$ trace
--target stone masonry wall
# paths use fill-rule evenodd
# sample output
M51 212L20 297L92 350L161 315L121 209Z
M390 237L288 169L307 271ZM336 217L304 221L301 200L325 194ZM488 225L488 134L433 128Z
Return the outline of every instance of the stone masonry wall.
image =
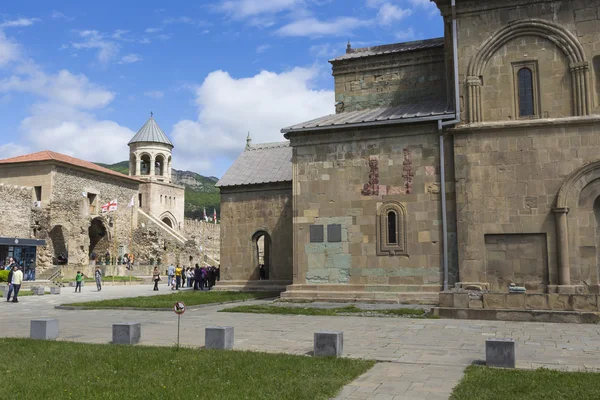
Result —
M253 236L260 231L267 232L271 238L271 268L269 272L269 280L292 281L292 253L293 249L292 234L292 199L290 183L279 183L233 190L225 187L221 189L221 276L223 280L258 280L257 257Z
M443 48L430 49L346 60L333 62L333 73L335 80L335 90L336 102L344 102L343 112L371 108L396 106L401 104L422 103L432 100L438 101L446 98L446 92L444 54Z
M296 134L290 139L294 150L294 229L295 241L294 284L415 285L442 285L442 235L438 136L434 124L422 124L396 128L370 129L302 135ZM398 201L406 208L406 229L407 255L377 255L377 211L385 202ZM454 246L454 192L451 175L447 175L447 183L450 247ZM341 242L328 243L326 227L330 224L342 224ZM310 243L310 225L324 225L325 236L323 243ZM451 284L456 276L456 264L451 256L450 264ZM447 169L452 170L452 161L448 160Z
M197 220L185 219L185 225L184 234L188 237L196 242L197 246L202 247L202 253L217 261L220 261L220 229L221 225L217 223L207 222Z
M488 268L485 264L490 255L486 255L485 234L544 234L548 242L523 250L523 254L542 254L547 260L548 271L541 273L536 263L521 263L513 282L527 287L531 290L544 291L547 284L558 285L556 228L553 210L556 205L557 194L566 178L578 168L586 164L600 159L600 130L596 120L578 124L556 120L540 126L498 125L494 128L480 128L475 131L464 129L455 133L455 157L459 255L460 267L460 282L490 282L490 277L485 275ZM594 204L595 197L586 198L586 192L582 191L581 201L590 203L589 209L571 210L568 215L572 283L592 287L598 284L597 260L599 255L597 241L597 222L594 212L598 206ZM508 291L505 284L497 290Z
M14 238L32 238L32 223L33 189L30 187L25 187L1 184L0 185L0 236Z

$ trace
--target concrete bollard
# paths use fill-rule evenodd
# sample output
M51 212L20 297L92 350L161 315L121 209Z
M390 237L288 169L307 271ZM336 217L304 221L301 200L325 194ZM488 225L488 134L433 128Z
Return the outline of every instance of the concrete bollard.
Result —
M50 288L50 293L53 294L60 294L61 292L61 288L57 286L53 287Z
M343 332L337 332L324 331L320 332L314 332L314 356L328 356L341 357L343 350Z
M30 339L52 340L57 339L59 331L57 319L37 319L35 320L31 320L30 325Z
M9 287L8 285L0 285L0 297L4 299L6 299L8 295Z
M515 354L516 344L514 339L506 339L492 338L486 340L486 364L488 367L515 368L516 364L516 352Z
M40 296L45 294L45 287L41 286L37 286L32 288L32 292L35 296L36 295Z
M138 343L141 337L141 323L132 322L130 323L120 323L112 325L112 344L134 344Z
M228 350L233 348L234 342L234 327L224 327L213 326L205 328L205 349L223 349Z

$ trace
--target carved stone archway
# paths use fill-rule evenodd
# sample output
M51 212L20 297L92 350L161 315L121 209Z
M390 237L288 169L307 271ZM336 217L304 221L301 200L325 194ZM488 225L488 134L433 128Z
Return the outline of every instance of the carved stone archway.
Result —
M535 19L512 21L506 26L495 33L486 41L478 52L470 61L466 81L468 96L467 108L469 112L469 123L483 122L481 89L483 72L489 60L508 42L513 39L524 36L538 36L548 40L555 44L566 56L570 64L572 92L574 97L573 102L573 111L576 116L589 115L591 110L588 87L589 87L589 63L586 59L584 49L574 34L563 27L545 20Z

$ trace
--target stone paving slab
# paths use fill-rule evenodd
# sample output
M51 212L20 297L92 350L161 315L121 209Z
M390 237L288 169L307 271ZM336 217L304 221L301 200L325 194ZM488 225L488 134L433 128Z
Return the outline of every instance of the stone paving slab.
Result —
M517 368L535 368L542 367L565 370L600 371L600 330L597 325L562 324L504 321L489 321L363 317L329 317L294 315L219 313L219 309L237 306L233 305L215 305L186 311L181 320L181 345L199 347L204 346L204 329L208 326L234 326L236 336L234 349L307 355L312 351L314 332L323 330L344 331L344 356L384 361L366 374L365 383L352 391L352 387L344 389L346 398L390 398L395 399L446 398L460 378L465 367L485 358L485 340L491 337L516 339ZM100 292L85 286L82 294L67 291L57 296L24 296L18 304L0 302L0 337L28 337L30 320L37 318L58 318L60 323L60 335L58 339L94 343L109 343L112 338L112 323L134 321L143 323L140 344L170 346L176 342L177 318L175 314L157 311L142 311L100 310L78 311L55 310L53 305L77 301L171 293L164 285L159 292L154 292L147 286L107 287ZM268 301L257 300L246 304L268 304ZM411 386L404 390L409 381Z

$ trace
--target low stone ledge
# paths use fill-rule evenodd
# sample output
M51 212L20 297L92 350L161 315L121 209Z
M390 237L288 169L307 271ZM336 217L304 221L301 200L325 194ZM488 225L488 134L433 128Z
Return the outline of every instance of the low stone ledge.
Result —
M50 290L50 294L60 294L61 292L61 287L55 286L56 287L51 287Z
M496 309L483 309L453 308L433 307L433 315L441 318L456 319L487 320L510 321L533 322L572 323L591 323L595 324L600 322L600 312L594 312L568 311L544 310L528 310L504 309L500 310Z

